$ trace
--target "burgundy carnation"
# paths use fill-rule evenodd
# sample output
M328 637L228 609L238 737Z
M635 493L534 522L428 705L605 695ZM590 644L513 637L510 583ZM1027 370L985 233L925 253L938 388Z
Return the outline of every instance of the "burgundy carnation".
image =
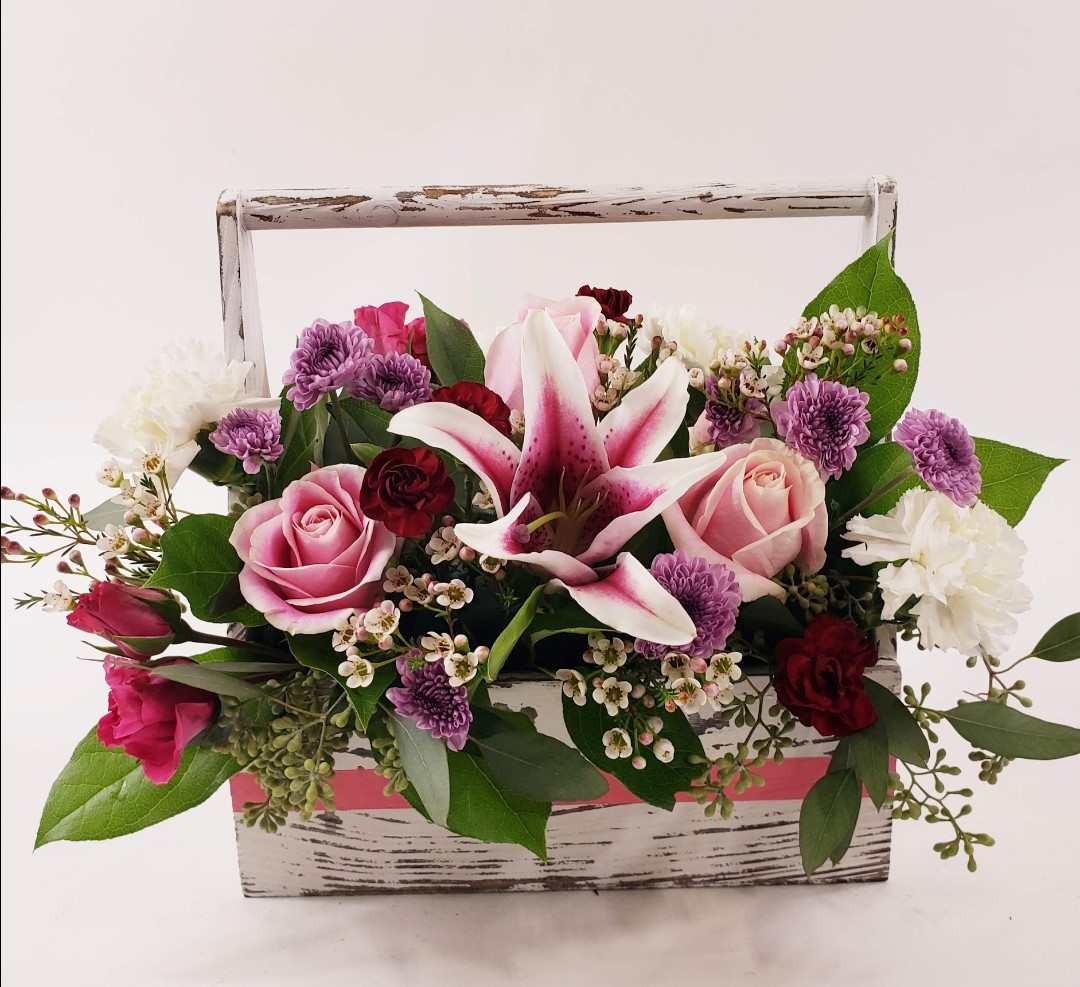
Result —
M624 290L613 288L600 288L583 285L577 290L577 296L581 296L594 298L600 305L602 313L605 319L624 323L630 321L627 314L632 302L632 294Z
M383 523L392 533L405 537L421 537L429 531L435 518L449 507L455 495L455 486L442 460L428 448L398 448L384 450L374 458L364 476L358 504L367 517Z
M452 385L437 389L430 400L448 402L480 416L506 437L511 436L510 408L498 394L483 385L467 381L461 381Z
M822 736L849 736L872 725L877 719L877 712L866 694L863 679L863 670L876 663L878 656L870 642L860 635L854 624L828 614L821 614L814 618L801 639L785 639L776 648L777 664L773 682L779 702L787 708L805 725L810 725Z

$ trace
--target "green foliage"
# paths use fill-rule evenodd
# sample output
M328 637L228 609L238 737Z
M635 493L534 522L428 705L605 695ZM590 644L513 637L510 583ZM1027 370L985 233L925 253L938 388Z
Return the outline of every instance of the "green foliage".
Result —
M258 686L248 682L238 675L229 673L205 664L188 664L159 665L150 670L159 677L174 681L214 694L231 696L241 699L260 699L264 697L264 691Z
M528 629L535 615L537 606L544 592L544 585L536 586L493 643L487 660L484 665L485 678L490 682L495 680L519 641Z
M989 701L978 701L963 704L939 714L965 739L975 747L1004 757L1045 760L1080 754L1080 729L1039 719L1012 707Z
M799 841L804 872L809 876L836 854L837 860L848 847L857 822L861 804L861 787L854 768L846 768L828 772L809 790L802 803L799 822Z
M530 639L534 644L548 637L563 634L582 636L592 633L611 633L611 629L603 625L575 602L571 601L551 612L536 615L528 629Z
M908 708L901 700L886 688L868 677L863 678L866 691L878 714L878 721L886 730L888 752L906 763L926 768L930 755L930 748L926 736Z
M992 440L976 438L975 451L981 465L982 485L979 499L1004 517L1009 524L1014 526L1022 520L1034 498L1040 490L1050 472L1065 461Z
M1074 613L1063 618L1054 625L1040 640L1030 655L1049 661L1062 662L1080 659L1080 613Z
M61 840L102 840L131 833L178 814L203 802L240 767L232 758L200 747L189 747L184 751L177 771L167 784L157 785L147 780L138 761L119 749L105 748L98 739L95 727L83 739L75 749L69 762L52 786L43 811L34 847Z
M841 308L862 306L884 317L900 313L906 318L913 349L906 355L908 370L904 373L887 372L875 383L864 388L871 395L868 407L871 415L869 443L873 443L889 434L908 406L916 382L921 354L921 340L915 306L909 290L893 269L890 257L892 237L890 233L842 271L806 307L803 314L806 318L819 316L835 303Z
M738 617L738 629L750 640L757 631L764 634L765 639L771 642L788 638L801 638L805 632L805 627L779 598L765 596L743 605L740 609Z
M445 386L461 381L484 382L485 357L471 330L462 322L443 311L421 294L426 327L426 339L429 359L439 383Z
M265 617L246 602L225 613L216 613L212 603L239 574L243 565L229 540L236 519L220 515L187 515L161 535L162 561L145 585L152 588L164 588L176 590L186 598L193 614L200 619L216 623L240 622L249 627L265 624Z
M392 446L397 438L386 429L393 415L374 403L344 396L338 403L341 411L345 418L346 429L351 443L367 444L382 449Z
M394 728L393 733L403 764L404 772L423 804L430 819L438 825L449 826L448 819L451 803L450 772L447 747L443 741L434 738L431 733L420 728L412 719L395 713L389 716Z
M589 700L581 707L563 695L563 716L570 737L582 754L600 769L615 776L636 796L649 804L671 811L674 807L676 793L690 790L691 784L701 773L705 757L701 742L680 709L668 714L661 706L649 711L650 716L659 716L665 723L658 735L671 741L675 749L674 759L666 765L650 753L645 752L646 768L639 770L632 767L630 759L611 759L607 757L602 739L604 733L613 727L626 727L624 718L608 716L604 706ZM633 738L635 732L631 726L628 731ZM698 763L692 765L691 757Z
M337 671L344 657L332 648L332 634L320 635L299 635L287 637L290 651L302 665L321 671L329 675L340 684L355 712L361 729L366 729L384 693L395 682L396 670L393 663L376 668L374 678L367 687L354 689L345 685L346 678Z
M111 524L123 527L124 517L129 508L123 505L113 503L111 499L82 514L87 528L96 531L102 531Z
M880 808L888 795L889 773L889 759L888 738L885 725L879 720L869 727L854 734L849 738L851 753L855 763L856 774L859 780L865 787L876 808Z
M608 784L604 776L575 749L554 738L534 732L503 730L484 738L470 736L470 740L479 748L486 765L497 780L510 790L538 801L591 801L607 793Z
M852 468L827 486L830 516L837 519L861 504L858 514L867 517L886 513L893 508L905 491L921 484L913 471L910 476L869 503L864 504L867 498L913 466L910 454L897 443L889 441L877 445L863 446Z
M321 400L314 406L301 412L296 410L292 403L282 396L280 407L282 422L282 442L285 451L281 459L275 464L276 490L271 493L278 493L295 480L304 476L310 471L313 463L318 466L323 464L323 447L329 421L329 412L325 401Z

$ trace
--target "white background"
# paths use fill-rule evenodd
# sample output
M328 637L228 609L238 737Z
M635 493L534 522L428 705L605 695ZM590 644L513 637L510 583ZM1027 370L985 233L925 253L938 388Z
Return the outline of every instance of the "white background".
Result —
M594 183L895 175L901 187L898 265L918 301L926 348L916 403L958 415L974 432L1076 459L1077 185L1080 163L1075 15L1066 3L531 3L274 3L7 3L3 31L3 482L29 490L46 483L95 501L93 427L159 344L184 335L217 341L220 329L212 211L219 188L478 182ZM1020 763L976 796L977 826L998 837L973 876L929 851L939 832L921 823L898 826L890 882L860 887L251 902L240 898L226 793L188 815L110 845L56 844L30 855L38 813L52 779L106 702L98 668L77 662L78 639L58 618L3 609L3 968L14 984L164 985L313 983L325 976L374 985L730 982L804 984L908 984L916 977L986 983L1075 983L1080 763ZM855 250L856 223L836 219L541 230L283 233L257 238L265 323L279 371L292 334L318 314L333 317L419 289L481 329L510 320L519 293L570 294L582 282L631 288L639 303L693 301L719 319L774 339ZM1016 639L1017 655L1078 601L1077 464L1055 472L1021 533L1029 547L1027 573L1037 598ZM1072 665L1024 669L1041 716L1080 723L1080 669ZM954 655L903 655L908 680L932 676L946 699L980 684ZM52 583L50 572L4 567L4 598ZM190 507L218 506L193 477L180 490Z

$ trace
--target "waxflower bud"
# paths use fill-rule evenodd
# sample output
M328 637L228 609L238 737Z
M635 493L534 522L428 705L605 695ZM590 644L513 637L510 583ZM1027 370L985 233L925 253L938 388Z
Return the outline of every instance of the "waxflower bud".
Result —
M638 770L643 770L646 766L646 762L644 757L640 755L637 755L632 758L631 763L632 767Z
M901 352L910 352L913 346L912 341L908 338L901 338L898 343L898 347Z
M12 500L16 499L16 495L13 489L5 485L5 486L0 487L0 497L4 500Z
M59 501L55 490L49 486L42 489L42 496L47 502L48 500Z
M77 494L71 494L68 499L68 505L71 507L76 508L80 507L81 503L81 497Z
M908 369L908 364L906 360L902 359L896 359L893 364L894 370L899 373L905 373Z

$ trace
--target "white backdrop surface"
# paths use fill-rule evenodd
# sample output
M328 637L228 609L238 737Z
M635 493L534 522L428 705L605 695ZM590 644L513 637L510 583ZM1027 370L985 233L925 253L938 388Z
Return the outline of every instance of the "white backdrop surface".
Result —
M1075 300L1080 154L1074 12L1064 3L600 3L268 3L7 3L3 15L2 470L4 483L28 490L45 483L95 499L93 428L150 354L172 337L220 338L212 210L219 188L494 182L607 183L895 175L901 192L897 264L918 302L926 350L915 402L960 416L973 432L1077 459ZM739 983L906 985L919 976L975 983L1075 984L1080 763L1018 763L976 798L976 817L999 845L980 852L976 876L931 854L938 830L912 822L896 827L892 880L861 887L246 902L239 895L227 794L178 819L111 844L57 844L30 855L40 804L71 749L104 708L105 687L61 619L2 609L3 974L16 984L204 985L310 983L327 976L373 985L650 984L728 977ZM520 293L570 294L583 282L630 288L640 303L692 301L726 323L776 337L855 250L858 224L843 219L583 228L285 233L255 238L271 366L282 370L290 336L316 316L344 317L354 306L424 293L482 330L510 320ZM1059 468L1022 528L1035 602L1015 641L1018 655L1078 600L1078 464ZM1080 668L1024 668L1039 715L1080 722ZM926 655L902 654L908 680L932 676L947 697L975 684L956 655ZM52 583L52 573L4 566L3 598ZM214 509L217 497L189 479L181 492L192 507Z

